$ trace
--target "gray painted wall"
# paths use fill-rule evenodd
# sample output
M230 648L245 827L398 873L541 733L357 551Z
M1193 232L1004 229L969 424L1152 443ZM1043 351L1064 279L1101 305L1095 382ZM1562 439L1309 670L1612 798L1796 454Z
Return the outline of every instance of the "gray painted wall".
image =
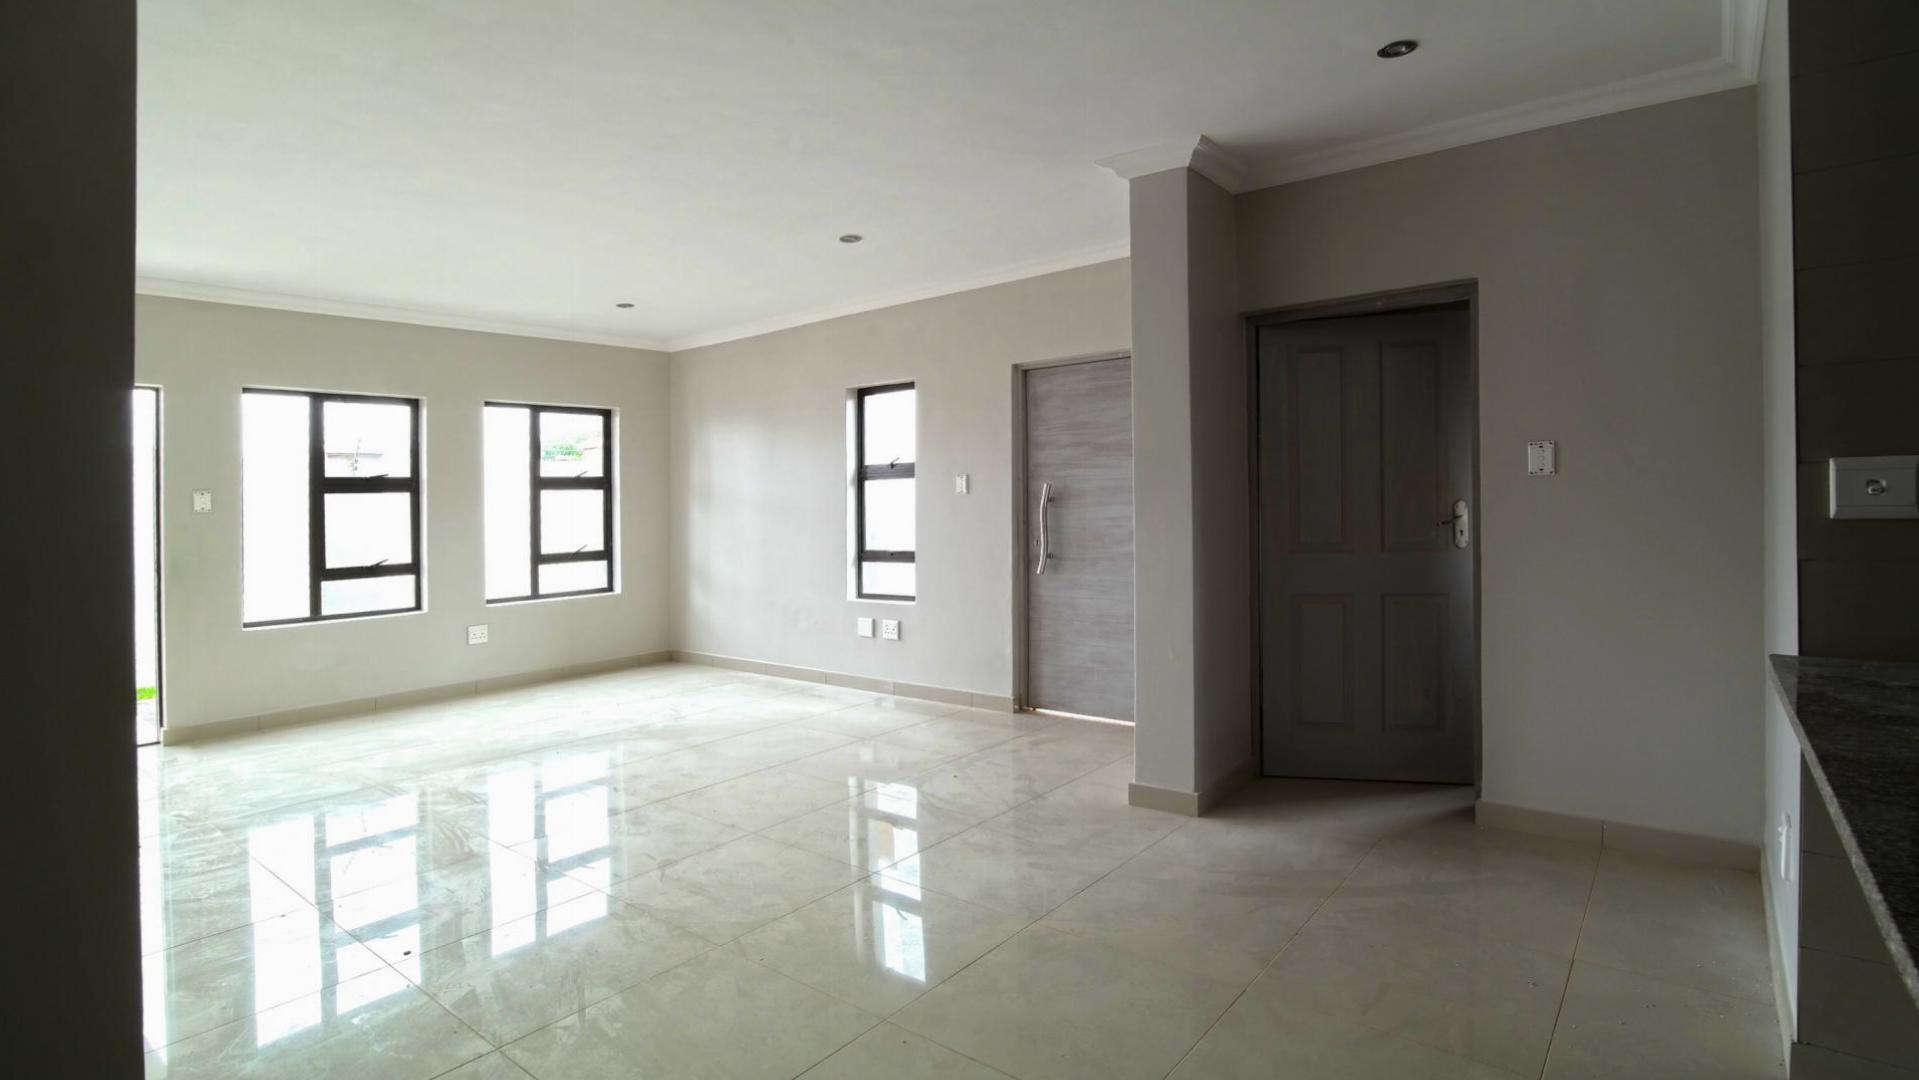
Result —
M675 648L1004 696L1013 690L1013 435L1014 365L1127 349L1130 340L1127 262L1120 260L855 315L675 354L672 361L672 598ZM919 385L918 470L919 598L911 605L849 600L845 396L851 387L911 379ZM904 632L897 643L855 637L856 616L899 618ZM953 476L970 474L970 494L954 494Z
M668 360L663 353L143 296L137 303L137 378L163 387L163 517L167 723L174 728L670 649L666 588ZM248 630L241 628L240 391L249 385L422 397L427 610L405 615ZM611 407L617 410L619 593L490 607L483 602L481 406L488 399ZM214 514L188 513L194 489L213 491ZM465 626L488 623L490 643L468 647Z
M1242 195L1238 200L1241 309L1257 310L1450 281L1477 279L1481 462L1483 797L1498 802L1755 843L1761 830L1762 685L1754 675L1761 639L1761 435L1755 93L1746 89L1637 110ZM1557 439L1561 474L1548 479L1526 476L1524 443Z
M20 764L5 784L9 922L23 930L8 943L7 1053L15 1071L48 1076L133 1077L142 1072L135 759L132 750L132 626L130 389L133 369L132 281L134 232L135 5L125 0L84 4L49 2L8 5L0 55L9 88L0 123L7 159L0 176L0 394L16 446L61 446L60 469L19 469L9 488L15 504L0 546L13 573L6 604L16 623L0 659L7 680L8 748Z

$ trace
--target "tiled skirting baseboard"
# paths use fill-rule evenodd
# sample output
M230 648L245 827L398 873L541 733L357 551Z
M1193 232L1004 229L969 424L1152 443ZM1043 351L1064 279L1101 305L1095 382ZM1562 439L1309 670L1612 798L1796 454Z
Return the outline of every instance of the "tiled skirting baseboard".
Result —
M1190 792L1134 782L1129 785L1128 802L1132 806L1195 817L1203 815L1255 775L1255 763L1249 759L1200 791Z
M1628 853L1683 862L1707 864L1755 872L1760 870L1759 846L1692 834L1614 822L1596 818L1508 805L1481 799L1475 805L1475 821L1484 826L1590 843Z
M162 743L175 745L424 704L510 688L591 675L614 670L665 662L673 657L667 650L487 678L412 690L207 723L162 728Z
M1009 696L916 684L693 651L672 650L671 660L720 667L755 673L957 705L1006 712L1015 711L1015 700Z

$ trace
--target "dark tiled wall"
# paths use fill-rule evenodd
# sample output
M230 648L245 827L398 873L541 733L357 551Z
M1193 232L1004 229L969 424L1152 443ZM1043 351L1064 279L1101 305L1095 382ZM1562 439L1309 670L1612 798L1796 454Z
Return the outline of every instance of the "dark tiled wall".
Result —
M1798 0L1790 8L1792 135L1796 284L1800 625L1802 654L1822 656L1919 660L1919 521L1829 520L1825 462L1832 457L1919 453L1919 0Z

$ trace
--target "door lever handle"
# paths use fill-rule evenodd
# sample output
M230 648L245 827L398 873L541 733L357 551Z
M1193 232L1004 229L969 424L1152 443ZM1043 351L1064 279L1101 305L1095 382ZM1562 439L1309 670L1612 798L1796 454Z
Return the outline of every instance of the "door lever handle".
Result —
M1044 575L1050 555L1049 547L1047 507L1050 501L1050 482L1042 483L1042 489L1039 497L1038 520L1039 535L1038 540L1038 555L1034 573L1038 575Z
M1435 523L1439 526L1451 526L1452 532L1451 538L1454 548L1465 549L1470 541L1470 514L1468 504L1462 499L1452 503L1452 516Z

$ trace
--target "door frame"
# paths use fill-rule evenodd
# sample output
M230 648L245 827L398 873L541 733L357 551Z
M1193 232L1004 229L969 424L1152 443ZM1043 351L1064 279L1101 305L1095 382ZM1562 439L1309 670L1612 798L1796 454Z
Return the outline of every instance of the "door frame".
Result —
M1470 279L1280 307L1248 313L1245 318L1247 364L1249 545L1253 608L1252 623L1253 762L1259 776L1264 776L1265 737L1262 602L1264 583L1260 545L1259 459L1260 455L1258 330L1265 327L1312 320L1369 315L1389 315L1463 303L1468 317L1468 372L1472 430L1471 451L1473 490L1471 563L1473 604L1472 645L1476 679L1470 718L1474 790L1477 795L1483 782L1483 704L1485 681L1482 633L1483 601L1481 552L1486 499L1482 480L1478 346L1478 282Z
M139 746L154 745L164 741L167 722L166 623L166 595L164 574L165 526L164 458L165 452L165 391L161 385L135 382L131 390L152 390L154 415L153 482L153 545L154 619L156 730L155 743L135 744Z
M1029 586L1026 563L1027 511L1026 457L1027 427L1025 391L1027 373L1036 370L1133 358L1130 348L1014 364L1011 369L1011 414L1012 470L1010 488L1012 528L1012 616L1011 637L1014 668L1013 699L1015 711L1034 711L1029 691L1028 600ZM1131 726L1130 721L1110 721Z

